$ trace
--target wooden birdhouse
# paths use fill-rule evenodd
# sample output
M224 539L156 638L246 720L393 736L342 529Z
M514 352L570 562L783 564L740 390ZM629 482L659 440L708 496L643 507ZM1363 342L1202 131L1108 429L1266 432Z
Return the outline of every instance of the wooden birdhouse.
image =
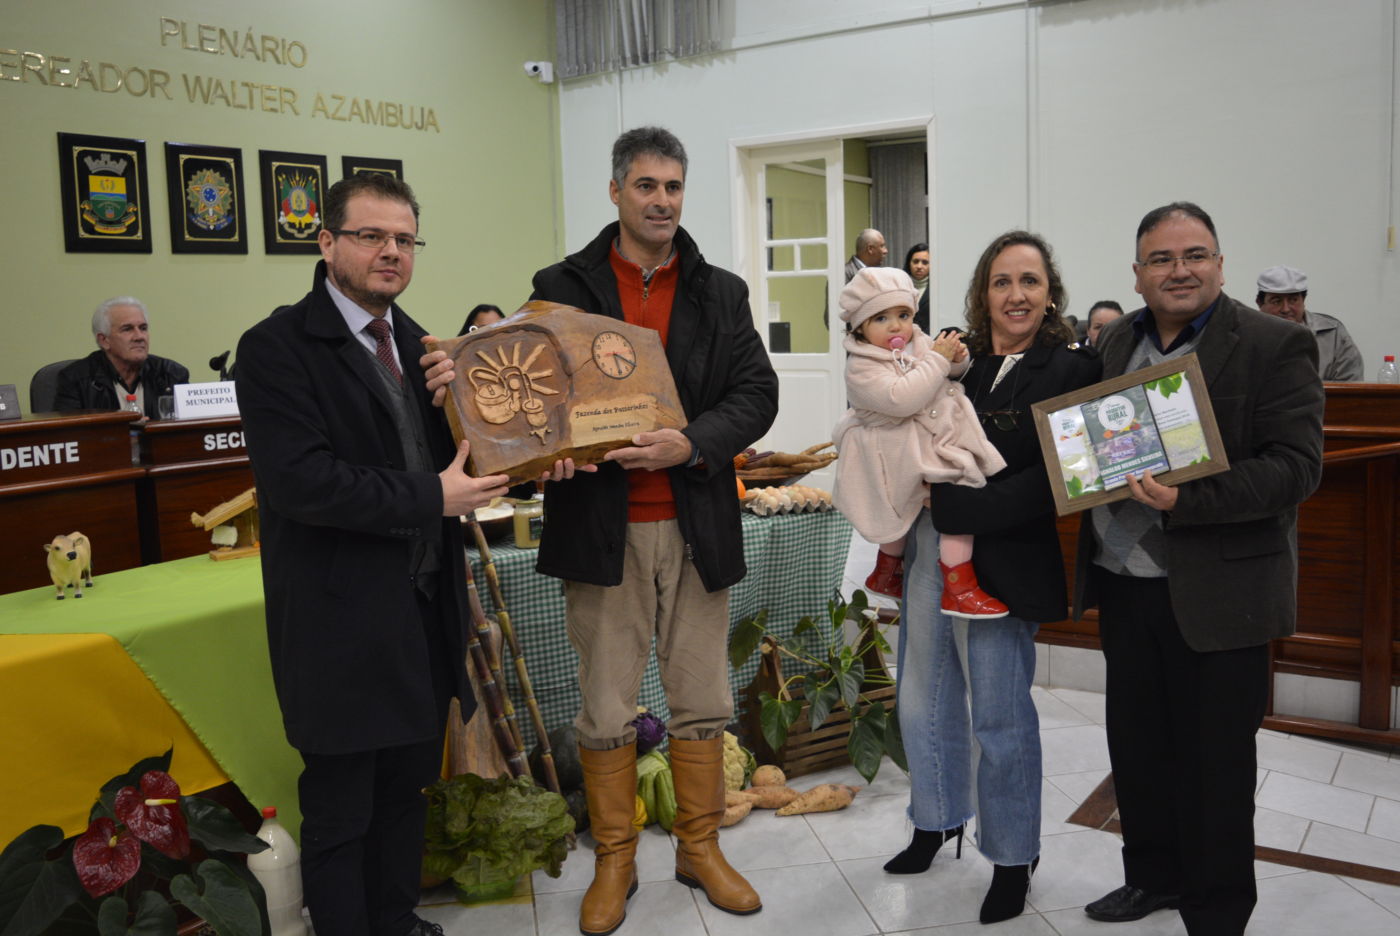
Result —
M687 424L661 340L657 331L559 304L532 301L505 320L435 345L453 358L456 376L449 388L447 410L455 440L471 440L470 467L473 475L509 474L512 483L535 479L558 459L571 458L579 465L596 463L610 450L632 445L635 434L667 427L681 429Z
M260 548L256 488L251 488L234 498L216 506L203 515L191 513L191 524L210 532L214 548L210 550L210 557L216 561L260 554Z

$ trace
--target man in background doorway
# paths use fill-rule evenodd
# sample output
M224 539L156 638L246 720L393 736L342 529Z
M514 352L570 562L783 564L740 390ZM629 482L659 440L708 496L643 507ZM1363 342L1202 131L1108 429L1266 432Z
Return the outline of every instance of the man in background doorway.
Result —
M888 251L883 234L874 228L867 228L858 235L855 242L855 252L845 265L845 282L849 283L859 270L867 266L882 266Z
M1307 309L1308 279L1304 272L1286 265L1278 265L1265 270L1258 276L1256 302L1261 311L1298 323L1312 331L1317 342L1319 355L1319 371L1324 381L1362 381L1364 362L1360 352L1344 325L1335 317Z

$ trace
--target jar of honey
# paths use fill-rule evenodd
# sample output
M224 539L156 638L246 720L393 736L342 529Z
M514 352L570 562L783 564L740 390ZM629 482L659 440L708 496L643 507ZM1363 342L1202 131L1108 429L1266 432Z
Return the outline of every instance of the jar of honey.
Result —
M531 500L516 504L514 511L514 543L519 548L535 548L539 546L544 520L544 512L543 495L536 493Z

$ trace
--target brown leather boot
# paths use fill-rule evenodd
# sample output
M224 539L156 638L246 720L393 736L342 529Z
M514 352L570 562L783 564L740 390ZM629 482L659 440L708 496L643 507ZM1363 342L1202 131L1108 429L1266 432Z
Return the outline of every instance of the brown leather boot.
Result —
M583 898L580 910L580 931L587 936L605 936L615 931L625 918L626 902L638 888L635 862L637 831L633 825L637 782L635 743L618 748L600 751L579 747L592 833L597 842L595 850L595 875Z
M728 864L718 846L718 831L725 805L723 774L723 738L690 742L672 737L670 741L670 755L677 809L672 831L678 841L676 856L676 880L693 888L702 888L712 905L729 913L745 915L761 910L761 899L744 878Z

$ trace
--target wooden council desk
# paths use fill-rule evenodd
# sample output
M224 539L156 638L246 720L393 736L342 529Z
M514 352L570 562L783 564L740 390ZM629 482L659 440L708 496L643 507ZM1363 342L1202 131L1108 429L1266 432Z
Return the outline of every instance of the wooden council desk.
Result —
M147 564L204 554L211 548L209 533L191 524L191 513L201 514L255 486L245 446L239 416L208 419L150 421L140 428L140 444L146 475L138 487L143 564Z
M133 464L130 425L136 414L117 411L66 415L38 414L0 424L0 594L50 584L42 546L55 536L81 530L93 543L93 565L98 574L131 568L141 564L137 487L146 470Z

